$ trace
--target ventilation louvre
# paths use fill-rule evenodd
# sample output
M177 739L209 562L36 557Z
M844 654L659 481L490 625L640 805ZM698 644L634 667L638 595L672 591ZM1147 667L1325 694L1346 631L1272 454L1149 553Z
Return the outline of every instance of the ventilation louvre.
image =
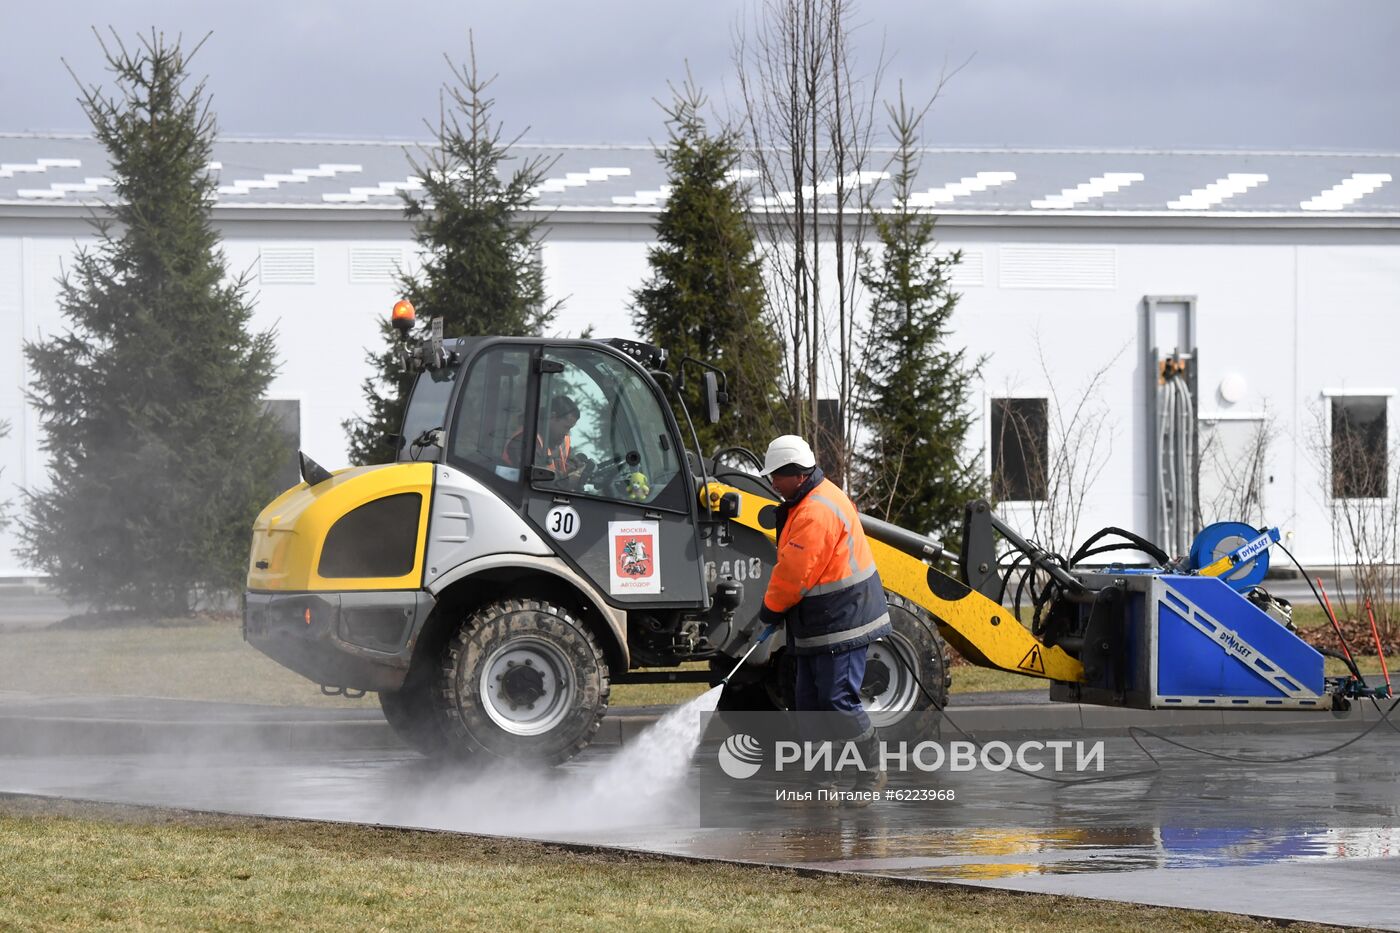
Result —
M314 247L262 247L259 252L259 279L262 284L316 284L316 255Z
M1117 250L1111 247L1049 246L1003 246L1000 253L1000 287L1007 288L1077 289L1112 289L1116 287Z
M981 287L985 285L985 251L978 249L963 249L961 261L950 270L949 283L956 288ZM935 254L941 259L947 256L954 250L948 249L938 249Z
M403 249L390 247L357 247L351 249L349 263L349 278L351 283L375 283L397 281L404 264Z

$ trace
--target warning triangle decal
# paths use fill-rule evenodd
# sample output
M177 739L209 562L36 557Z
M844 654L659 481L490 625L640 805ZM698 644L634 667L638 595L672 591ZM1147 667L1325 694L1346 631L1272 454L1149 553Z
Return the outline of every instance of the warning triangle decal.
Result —
M1032 647L1025 657L1018 664L1019 669L1042 674L1046 673L1041 652L1041 646L1037 645Z

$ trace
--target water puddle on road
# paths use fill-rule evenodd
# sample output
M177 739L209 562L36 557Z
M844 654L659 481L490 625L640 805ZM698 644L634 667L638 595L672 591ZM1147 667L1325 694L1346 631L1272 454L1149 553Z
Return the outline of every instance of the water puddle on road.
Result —
M873 872L934 879L978 881L1021 876L1117 872L1159 868L1180 869L1350 859L1372 859L1400 856L1400 828L1386 827L1262 829L1258 828L1180 828L1148 826L1042 830L954 828L884 837L867 829L859 835L813 830L750 836L745 845L749 858L780 861L831 870Z

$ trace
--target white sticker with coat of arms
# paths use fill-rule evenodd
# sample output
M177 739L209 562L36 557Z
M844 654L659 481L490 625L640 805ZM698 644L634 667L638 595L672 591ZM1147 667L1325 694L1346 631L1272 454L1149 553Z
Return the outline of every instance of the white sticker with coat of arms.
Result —
M654 521L609 522L609 536L611 560L610 573L610 594L615 595L638 594L659 594L661 590L658 547L659 539L659 523Z

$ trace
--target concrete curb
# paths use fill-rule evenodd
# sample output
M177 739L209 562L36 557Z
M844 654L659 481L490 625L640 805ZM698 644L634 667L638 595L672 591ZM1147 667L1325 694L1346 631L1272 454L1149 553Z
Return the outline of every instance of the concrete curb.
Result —
M1369 703L1356 703L1345 713L1311 710L1277 710L1184 709L1144 710L1069 704L1052 704L1040 706L1016 706L992 705L949 708L942 714L949 724L955 724L967 732L981 734L1015 734L1033 732L1057 732L1090 733L1123 732L1131 726L1165 732L1215 732L1272 727L1289 730L1351 730L1363 728L1381 717ZM1400 713L1393 720L1400 727Z
M39 755L204 754L219 752L245 752L267 749L367 750L403 747L384 721L196 721L184 720L146 721L126 719L78 718L0 715L0 755Z
M196 721L184 720L144 721L120 719L0 716L0 756L159 754L198 754L294 749L340 751L401 749L405 748L384 720L318 721ZM657 720L658 716L606 716L592 745L617 746L631 740Z
M0 755L137 754L229 753L297 749L333 751L380 750L404 747L377 711L351 710L333 714L317 710L247 707L174 701L146 701L143 715L84 714L71 708L41 713L42 701L20 704L8 711L0 703ZM944 712L941 739L956 739L961 731L980 737L1034 733L1042 735L1120 733L1132 726L1173 733L1198 733L1274 727L1289 731L1355 731L1376 722L1379 717L1372 704L1355 704L1347 714L1309 711L1181 710L1148 711L1048 703L1016 703L955 706ZM664 707L641 707L606 715L592 744L617 747L634 739L666 712ZM104 704L98 699L91 706L99 711Z

